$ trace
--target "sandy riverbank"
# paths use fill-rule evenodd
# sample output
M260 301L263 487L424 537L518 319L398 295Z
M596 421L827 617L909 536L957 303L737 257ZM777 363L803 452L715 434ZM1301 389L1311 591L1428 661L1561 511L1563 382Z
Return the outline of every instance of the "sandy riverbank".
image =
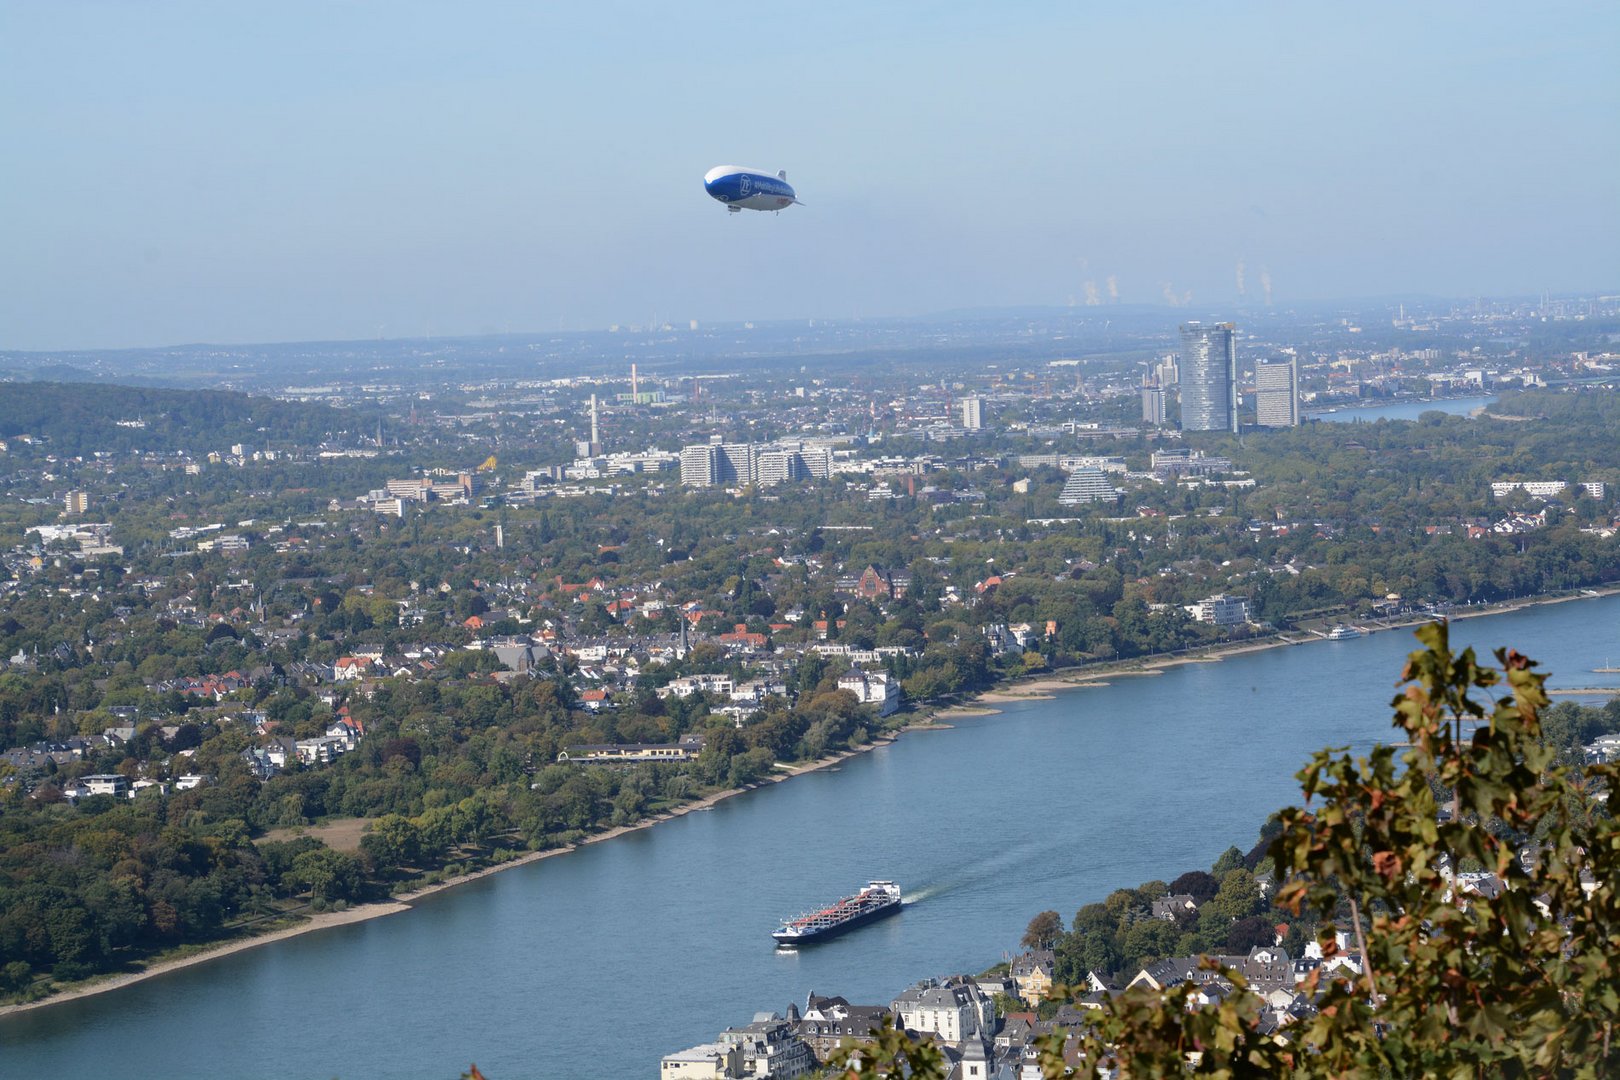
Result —
M1060 669L1057 673L1012 680L981 694L960 707L971 710L981 703L1001 704L1012 702L1051 699L1060 691L1108 685L1108 680L1123 677L1157 676L1176 667L1193 664L1216 663L1230 657L1327 640L1315 633L1294 631L1288 635L1213 646L1192 654L1148 656L1106 662L1081 669ZM1620 594L1620 585L1564 595L1518 598L1493 604L1472 606L1443 613L1451 621L1496 615L1529 608ZM1414 615L1389 619L1351 620L1366 634L1413 628L1435 620L1433 615Z
M340 912L318 913L295 925L249 938L227 942L188 956L155 962L141 971L114 975L76 986L35 1002L0 1006L0 1016L41 1008L116 990L164 973L181 969L274 942L328 928L360 922L408 910L409 905L401 901L356 906Z
M925 719L880 736L867 745L796 766L779 765L776 774L747 787L723 790L631 825L611 828L587 837L575 846L529 852L505 862L403 893L389 901L356 905L343 911L317 913L297 924L257 936L228 941L187 956L153 961L140 971L112 975L66 989L35 1002L0 1006L0 1016L42 1008L124 988L154 977L289 938L409 911L417 900L505 871L568 853L586 845L602 842L695 812L705 810L726 799L768 784L833 766L856 755L888 745L906 730L948 727ZM986 715L997 710L974 710L964 706L968 715Z

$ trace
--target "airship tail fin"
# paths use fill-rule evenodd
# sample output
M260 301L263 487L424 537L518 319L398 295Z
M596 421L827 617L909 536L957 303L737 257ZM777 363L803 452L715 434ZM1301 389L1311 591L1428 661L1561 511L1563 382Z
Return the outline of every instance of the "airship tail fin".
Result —
M779 178L786 182L787 179L787 174L786 170L780 170L778 174Z

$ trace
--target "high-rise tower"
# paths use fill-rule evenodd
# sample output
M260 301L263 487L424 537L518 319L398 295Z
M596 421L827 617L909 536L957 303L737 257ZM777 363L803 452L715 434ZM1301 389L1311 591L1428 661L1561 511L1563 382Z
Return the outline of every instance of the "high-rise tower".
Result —
M1207 326L1190 322L1179 328L1182 342L1179 389L1182 431L1238 431L1238 387L1235 350L1235 326L1231 322Z
M1165 424L1166 412L1164 390L1153 376L1149 374L1144 376L1141 388L1142 421L1147 424L1158 426Z
M1284 361L1257 363L1255 370L1256 380L1256 421L1258 426L1277 428L1299 426L1297 360L1291 358Z
M983 428L982 409L982 400L978 397L965 397L960 403L962 418L962 426L968 430L979 430Z

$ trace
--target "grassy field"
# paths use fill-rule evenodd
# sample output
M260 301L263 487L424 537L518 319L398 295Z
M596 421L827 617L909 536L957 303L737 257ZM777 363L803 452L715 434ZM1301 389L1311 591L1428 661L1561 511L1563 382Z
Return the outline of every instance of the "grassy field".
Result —
M287 841L302 836L308 836L319 840L334 850L344 852L358 852L361 838L374 819L368 818L355 818L335 821L319 825L285 827L269 830L263 838L268 841Z

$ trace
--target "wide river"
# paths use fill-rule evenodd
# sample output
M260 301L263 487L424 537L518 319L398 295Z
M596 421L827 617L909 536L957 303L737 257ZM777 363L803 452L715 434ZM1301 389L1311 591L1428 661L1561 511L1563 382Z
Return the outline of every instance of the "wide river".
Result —
M1116 888L1209 866L1229 844L1248 849L1268 811L1299 800L1295 774L1312 750L1331 744L1364 750L1390 731L1388 704L1404 655L1416 645L1407 630L1272 650L1002 706L999 715L956 719L949 730L911 732L890 746L657 826L434 895L409 912L274 943L97 996L0 1019L0 1078L427 1078L452 1080L474 1060L489 1078L655 1077L660 1057L816 991L882 1004L917 978L983 970L1013 949L1032 914L1050 907L1065 917ZM1537 659L1566 687L1620 682L1591 670L1620 658L1620 595L1456 622L1456 637L1483 649L1509 644ZM900 915L797 954L776 952L768 935L782 917L875 877L898 879L910 902Z
M1333 423L1371 423L1380 419L1399 420L1415 420L1427 412L1440 412L1451 415L1469 415L1497 401L1497 395L1427 400L1409 400L1379 405L1348 406L1326 411L1309 411L1308 418Z

